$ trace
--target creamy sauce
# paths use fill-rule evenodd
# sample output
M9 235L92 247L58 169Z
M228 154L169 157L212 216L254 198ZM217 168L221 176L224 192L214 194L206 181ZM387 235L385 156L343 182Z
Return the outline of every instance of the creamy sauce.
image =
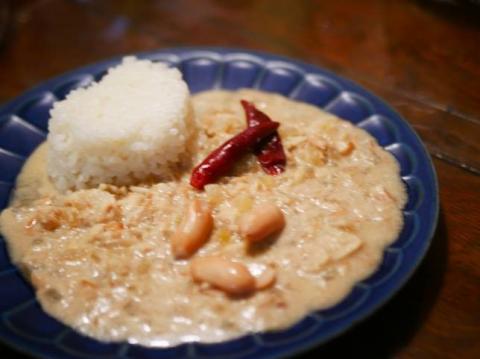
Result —
M396 239L402 226L401 210L407 198L399 174L399 168L393 157L382 149L370 135L346 122L309 105L294 102L280 96L249 90L234 92L210 91L192 97L199 132L196 138L193 164L198 163L213 149L245 127L245 117L239 103L240 98L254 101L256 106L281 124L279 131L287 154L287 170L279 176L268 176L260 168L253 156L248 156L227 176L198 193L188 185L190 170L178 174L178 180L154 185L139 185L126 188L103 185L97 188L60 194L51 185L45 168L46 144L41 145L27 162L18 179L15 196L9 208L2 212L0 227L7 240L12 258L36 288L38 299L47 312L83 333L104 341L126 340L152 346L168 346L187 341L217 342L250 332L277 329L291 325L313 310L331 306L348 294L354 284L372 273L378 265L385 247ZM210 240L195 256L218 254L247 264L253 273L268 265L276 270L277 280L273 287L243 298L232 298L209 286L193 283L188 270L188 260L174 260L171 254L169 238L178 226L188 204L195 197L202 198L212 206L215 226ZM256 205L275 203L285 214L287 225L281 233L266 245L248 251L238 232L239 217Z

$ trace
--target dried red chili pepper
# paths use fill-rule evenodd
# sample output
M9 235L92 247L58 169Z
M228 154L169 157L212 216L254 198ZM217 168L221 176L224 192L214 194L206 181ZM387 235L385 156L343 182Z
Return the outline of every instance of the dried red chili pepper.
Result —
M285 170L286 162L286 156L278 132L276 132L259 142L254 148L254 152L264 171L271 175L277 175ZM259 110L251 103L245 100L241 100L241 103L245 111L247 123L249 127L257 126L262 123L267 123L272 121L267 115Z
M205 185L213 182L219 177L227 172L234 164L238 158L247 152L252 150L252 147L256 145L264 138L275 132L279 126L278 122L269 121L261 123L252 127L249 127L227 141L207 156L199 165L195 167L191 175L190 184L194 187L201 190Z

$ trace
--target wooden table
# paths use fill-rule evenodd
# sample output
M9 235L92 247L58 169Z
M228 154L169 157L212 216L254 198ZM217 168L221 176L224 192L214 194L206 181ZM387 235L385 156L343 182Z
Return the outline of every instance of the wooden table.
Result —
M480 7L463 0L461 6L426 0L323 0L240 0L232 1L210 0L145 1L129 0L0 0L0 35L3 39L0 50L0 103L5 102L45 79L71 69L119 54L187 45L213 45L251 48L294 57L328 68L354 80L388 100L416 129L429 148L439 177L441 208L438 228L430 251L411 281L380 312L329 344L308 353L304 357L349 357L355 355L361 358L383 357L416 358L480 358L480 264L480 139ZM13 352L0 346L3 356Z

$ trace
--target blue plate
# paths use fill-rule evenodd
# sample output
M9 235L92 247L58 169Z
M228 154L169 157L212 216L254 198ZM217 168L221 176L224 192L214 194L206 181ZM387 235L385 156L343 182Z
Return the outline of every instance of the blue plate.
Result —
M249 87L282 94L291 98L315 105L351 122L367 131L377 139L379 144L396 157L401 167L401 175L408 189L408 203L403 211L404 227L398 239L385 250L382 263L372 276L357 284L346 298L332 308L312 313L287 330L249 335L230 341L217 344L190 343L167 349L154 349L122 343L106 344L84 337L45 314L37 302L31 287L22 278L18 270L9 260L3 239L0 239L0 337L7 345L41 358L162 358L198 357L220 358L276 358L294 355L325 342L343 332L374 312L405 284L426 253L435 229L438 213L437 181L430 157L415 132L395 111L377 97L355 84L323 69L288 58L242 50L211 48L184 48L137 54L139 57L164 62L179 68L193 93L214 88L235 89ZM16 178L26 158L46 137L49 110L54 102L64 98L69 91L101 78L109 67L118 63L120 57L79 69L45 82L0 108L0 209L6 206Z

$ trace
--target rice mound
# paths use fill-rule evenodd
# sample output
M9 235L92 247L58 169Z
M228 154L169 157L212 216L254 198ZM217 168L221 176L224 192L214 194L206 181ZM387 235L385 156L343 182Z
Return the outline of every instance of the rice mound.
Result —
M134 183L149 178L169 178L184 156L189 136L191 121L189 91L178 70L170 68L163 64L126 56L120 65L111 68L99 82L95 82L85 88L77 89L68 94L65 100L56 103L50 112L47 165L49 176L59 190L75 189L93 187L103 183L122 185Z

